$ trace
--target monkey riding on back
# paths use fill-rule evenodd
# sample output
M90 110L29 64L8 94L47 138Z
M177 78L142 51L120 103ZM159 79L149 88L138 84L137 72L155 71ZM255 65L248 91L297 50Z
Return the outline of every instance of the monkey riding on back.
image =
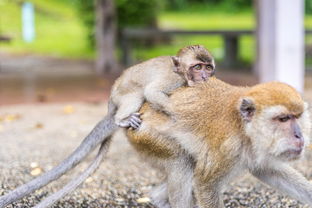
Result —
M211 54L202 45L193 45L181 49L176 56L167 56L159 57L149 60L125 70L123 74L118 78L112 88L110 99L108 105L108 112L105 118L99 122L86 138L82 142L80 146L68 157L57 166L51 170L14 190L6 195L0 197L0 208L15 201L57 179L75 166L80 162L96 147L101 144L98 154L92 163L83 173L79 178L73 180L60 191L49 197L36 207L45 207L51 204L75 188L98 167L109 146L111 136L119 127L137 129L141 125L140 113L137 112L144 101L151 103L155 109L166 112L167 115L171 115L170 108L169 96L173 90L183 86L193 86L199 83L207 81L209 77L213 76L215 71L215 63Z
M192 208L196 206L200 208L223 208L222 192L238 173L239 174L245 170L261 181L275 188L288 195L312 206L312 183L288 164L302 157L305 148L309 143L309 137L311 133L311 121L309 116L308 105L294 88L284 83L274 82L259 84L252 87L241 87L233 86L212 77L207 81L201 82L193 87L180 87L171 92L168 98L169 106L169 112L165 109L156 109L153 103L145 102L139 112L143 121L138 129L134 131L129 129L126 132L129 141L136 151L148 162L159 169L165 176L164 181L153 189L150 196L153 204L160 208ZM94 163L83 174L96 166L97 159L102 157L101 153L107 149L110 140L110 136L118 127L111 114L107 116L91 133L89 137L93 143L88 143L81 149L90 151L95 144L101 143L99 154ZM46 207L77 186L86 178L86 174L77 179L74 179L60 191L50 196L36 207ZM35 184L31 182L0 198L0 207L25 195L34 188ZM45 184L58 170L54 170L45 174L45 178L33 179ZM73 154L75 158L80 158L79 149ZM65 161L62 168L73 164Z

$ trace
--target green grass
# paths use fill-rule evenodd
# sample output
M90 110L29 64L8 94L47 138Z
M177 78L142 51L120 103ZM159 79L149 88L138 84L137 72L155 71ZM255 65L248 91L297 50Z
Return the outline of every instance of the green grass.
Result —
M89 58L94 57L94 51L88 49L88 43L85 37L85 30L84 26L79 19L73 6L60 1L32 0L36 8L35 20L36 34L36 39L31 43L26 43L22 40L21 31L21 10L20 5L12 1L7 0L0 3L0 19L1 23L0 28L0 33L11 36L14 40L10 43L0 43L0 50L15 53L32 53L71 58Z
M86 30L80 19L74 6L69 3L71 1L55 0L30 0L36 5L36 40L31 43L24 43L21 36L21 13L20 5L11 0L0 0L0 34L4 34L13 37L13 41L9 44L4 43L0 43L0 51L8 51L14 53L31 53L49 55L71 58L95 58L95 52L90 49L85 35ZM160 14L158 18L158 24L160 28L165 29L205 30L214 29L255 29L255 21L254 12L249 9L240 9L239 13L236 9L227 9L223 7L207 5L201 6L192 5L180 11L165 11ZM171 55L176 53L178 49L186 45L197 44L203 44L211 51L218 61L222 61L224 54L222 37L218 36L208 36L203 35L199 36L189 35L191 36L175 36L170 43L161 44L151 48L146 48L138 46L134 49L134 58L137 60L145 60L156 56L165 55ZM249 36L243 36L240 40L239 47L240 45L239 57L242 62L249 64L254 61L255 53L255 41L253 37ZM305 16L305 28L312 28L312 16ZM312 45L312 37L308 37L306 41Z

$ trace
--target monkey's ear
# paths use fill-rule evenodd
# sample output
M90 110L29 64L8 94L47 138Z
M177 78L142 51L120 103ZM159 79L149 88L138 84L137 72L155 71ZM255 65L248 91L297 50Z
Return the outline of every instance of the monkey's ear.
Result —
M254 101L250 98L244 98L242 99L241 99L239 108L240 112L241 115L243 120L249 122L250 122L253 116L256 109L255 106Z
M171 58L173 62L174 65L173 70L176 74L177 73L181 72L180 60L179 57L175 56L171 56Z

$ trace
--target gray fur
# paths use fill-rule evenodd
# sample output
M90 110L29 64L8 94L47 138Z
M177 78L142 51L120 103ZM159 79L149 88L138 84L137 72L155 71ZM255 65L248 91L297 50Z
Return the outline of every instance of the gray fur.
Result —
M75 177L65 186L60 190L45 199L33 208L45 208L50 206L57 201L63 197L67 194L74 190L82 183L86 180L88 176L92 174L99 166L103 158L106 154L108 150L111 139L109 138L102 142L102 143L97 155L94 160L88 167L88 168L83 171L79 176Z

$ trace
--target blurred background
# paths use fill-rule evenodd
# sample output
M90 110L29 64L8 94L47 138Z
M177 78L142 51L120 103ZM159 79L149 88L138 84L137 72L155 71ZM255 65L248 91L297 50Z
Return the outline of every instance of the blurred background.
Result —
M217 61L216 76L221 79L232 84L245 86L272 80L277 80L289 83L301 91L308 102L312 103L312 0L67 0L0 0L0 145L0 195L52 168L66 157L105 114L111 86L115 80L125 68L136 63L158 56L175 54L182 47L193 44L201 44L211 51ZM55 207L144 207L153 208L147 197L150 190L162 180L163 175L140 161L122 134L117 134L107 157L97 173L88 178L80 188L60 201ZM223 194L225 207L272 207L281 208L288 207L305 208L306 206L267 187L245 175ZM32 207L51 192L62 187L72 177L68 175L63 177L57 182L16 203L13 207ZM312 179L312 144L307 149L306 159L297 164L297 168L310 180ZM83 162L77 172L83 170L92 158Z
M268 0L253 1L249 0L137 0L31 0L27 1L17 0L0 0L0 105L23 103L85 101L95 103L105 101L109 95L109 90L114 80L126 67L153 57L164 55L173 55L182 47L192 44L201 44L207 47L213 54L217 62L218 77L233 84L251 85L266 79L262 79L256 64L262 50L260 46L266 44L265 40L256 42L256 37L262 32L266 33L267 29L256 32L259 27L259 22L271 22L261 18L277 13L279 6L272 7ZM301 0L299 6L290 9L299 8L299 13L287 13L287 9L281 8L292 19L299 19L299 27L291 25L288 20L283 20L288 30L296 31L302 27L306 32L302 31L304 44L294 43L300 46L303 52L298 59L302 61L303 66L293 61L290 65L293 71L297 70L301 77L305 76L307 87L311 81L308 76L312 68L312 12L312 0ZM278 27L279 21L278 17L272 19L277 25L267 25L270 35L270 31ZM273 67L269 69L274 71L274 64L267 60L262 61ZM278 46L280 38L273 38L272 42L276 41ZM302 80L300 80L298 89L301 90ZM276 0L274 5L284 1ZM275 47L268 46L271 52ZM267 8L274 8L270 13ZM274 76L268 79L279 79ZM263 71L266 75L271 72Z

